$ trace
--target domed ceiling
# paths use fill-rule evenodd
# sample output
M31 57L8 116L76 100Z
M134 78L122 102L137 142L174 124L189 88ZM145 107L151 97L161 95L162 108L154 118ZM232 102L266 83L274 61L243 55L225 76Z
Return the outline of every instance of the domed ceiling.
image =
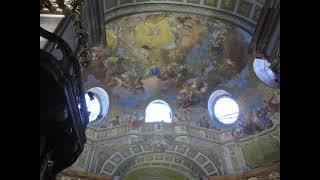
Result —
M249 124L267 118L278 119L279 105L279 90L268 88L257 79L252 69L252 61L247 52L248 47L251 40L251 35L236 26L214 18L198 15L162 12L163 13L143 13L119 18L110 22L106 26L106 34L107 42L106 49L95 49L95 58L90 66L83 71L87 88L94 86L101 86L108 92L110 99L110 105L107 119L104 123L109 124L117 116L121 124L134 120L143 120L145 115L145 109L149 102L156 99L161 99L167 102L172 109L174 122L185 122L207 128L218 129L212 122L209 116L207 105L210 94L216 90L222 89L228 91L235 99L240 107L241 120L248 122L242 124ZM258 123L255 127L249 126L257 131L266 127Z
M101 87L108 93L109 105L107 116L88 124L86 133L87 141L83 152L72 168L97 174L104 175L125 177L129 179L161 177L169 179L178 178L182 179L195 177L212 176L218 176L237 173L242 173L244 169L252 169L265 166L280 161L280 89L268 87L257 78L253 69L253 59L248 53L248 47L252 38L250 34L237 26L215 18L201 15L167 12L156 12L152 13L142 13L121 17L108 22L105 27L107 44L105 48L97 47L92 49L93 61L88 67L83 69L82 73L86 90L96 87ZM239 118L235 125L228 128L219 126L209 117L208 104L209 97L217 90L223 90L231 94L239 106ZM145 123L145 111L148 104L156 99L160 99L168 103L172 111L173 123Z

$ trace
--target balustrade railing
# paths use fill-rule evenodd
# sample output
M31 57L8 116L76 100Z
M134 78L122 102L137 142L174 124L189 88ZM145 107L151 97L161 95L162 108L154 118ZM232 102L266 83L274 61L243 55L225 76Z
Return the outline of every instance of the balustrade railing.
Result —
M97 129L92 127L88 127L87 134L88 139L95 141L106 140L122 136L131 135L141 136L164 135L168 135L173 137L184 136L188 136L202 139L202 140L219 143L225 143L236 140L232 135L232 130L224 130L220 131L216 130L203 128L191 125L192 124L182 123L171 124L169 123L148 123L136 128L128 124L122 124L115 127L111 127L99 128ZM273 131L278 128L279 124L275 124L272 128L262 131L256 134L241 138L240 141L245 141L252 138L256 136L261 136L265 134Z

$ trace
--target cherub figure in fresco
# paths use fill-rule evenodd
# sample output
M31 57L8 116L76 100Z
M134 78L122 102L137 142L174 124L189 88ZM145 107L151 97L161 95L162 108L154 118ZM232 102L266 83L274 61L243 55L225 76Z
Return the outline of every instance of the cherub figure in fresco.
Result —
M120 78L122 79L122 86L130 90L131 90L135 91L139 89L143 89L143 83L141 82L142 78L143 77L138 76L136 72L132 71L134 72L127 72L122 74Z
M268 101L264 100L264 101L266 105L266 109L269 113L274 114L272 113L280 112L280 102L278 103L274 103L272 102L275 95L273 93L273 95Z
M190 79L184 84L182 89L179 92L178 96L177 96L179 107L185 109L194 104L200 102L200 100L203 95L207 90L207 83L202 80L201 80L198 78L194 78Z

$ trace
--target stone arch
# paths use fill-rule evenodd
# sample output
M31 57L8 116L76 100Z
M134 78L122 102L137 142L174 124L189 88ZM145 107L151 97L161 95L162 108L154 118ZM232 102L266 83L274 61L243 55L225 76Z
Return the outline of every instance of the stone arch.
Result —
M124 177L125 177L131 173L137 170L143 169L145 168L149 168L147 167L141 166L143 167L138 167L130 170L126 172L123 176ZM190 179L196 179L196 177L194 176L190 176L185 172L181 171L177 171L179 173ZM156 166L152 166L152 168L156 168L163 169L172 170L172 167ZM177 170L173 170L175 171Z
M180 156L167 153L155 153L157 154L151 153L147 153L147 154L139 156L140 157L132 157L130 158L126 161L121 164L115 173L116 176L120 173L118 172L124 172L124 175L130 173L128 172L133 171L140 167L149 167L164 168L169 167L182 174L192 179L194 179L194 177L201 176L205 175L205 172L202 171L201 168L194 164L189 160Z
M169 145L165 152L157 153L152 150L154 150L150 145L146 144L140 144L136 145L132 145L127 151L121 152L116 152L109 157L103 164L99 172L100 174L115 175L118 170L126 166L131 160L135 160L140 158L144 159L151 156L155 156L160 155L165 159L169 157L176 159L181 159L176 161L180 162L181 167L185 167L185 169L193 169L193 174L198 176L201 175L209 176L210 175L219 175L221 174L218 170L216 166L207 156L200 152L189 151L190 149L189 147L181 145L172 145L174 146ZM153 158L154 163L170 163L168 162L162 160L164 159L157 159ZM175 163L171 163L171 164L178 165ZM140 161L145 162L144 160Z

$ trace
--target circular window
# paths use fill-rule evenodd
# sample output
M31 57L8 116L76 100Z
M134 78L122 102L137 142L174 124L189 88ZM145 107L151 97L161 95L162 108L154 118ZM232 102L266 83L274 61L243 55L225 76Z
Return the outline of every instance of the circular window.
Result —
M214 92L213 92L210 97L208 103L208 108L209 114L211 118L220 128L227 127L234 125L238 119L240 111L239 112L239 107L237 103L229 93L223 90L218 90Z
M233 123L237 120L239 113L239 108L237 103L231 98L227 96L225 96L217 99L214 105L214 113L216 118L221 122L225 124L229 124Z
M159 122L163 121L164 122L171 123L172 121L172 112L170 107L169 104L162 100L155 100L151 102L150 102L147 107L145 111L146 115L145 120L145 122Z
M276 75L270 68L270 64L267 60L263 59L256 58L253 63L253 68L256 75L262 82L268 86L273 87L275 87L274 88L279 86L279 81Z
M88 113L89 111L89 123L92 124L96 124L100 122L106 117L109 107L109 97L106 91L103 89L99 87L96 87L89 89L85 95L85 97Z

